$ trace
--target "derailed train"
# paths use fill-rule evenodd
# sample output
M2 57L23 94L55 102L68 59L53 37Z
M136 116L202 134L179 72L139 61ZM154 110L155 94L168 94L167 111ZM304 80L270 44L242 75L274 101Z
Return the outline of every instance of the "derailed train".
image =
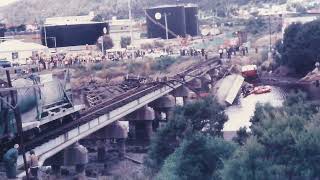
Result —
M45 133L75 119L79 113L84 107L83 105L74 105L72 101L71 93L69 93L66 82L62 82L50 74L42 75L34 75L34 74L24 78L20 78L12 80L12 84L16 89L14 92L14 96L20 109L22 121L22 128L24 132L24 139L27 141L40 134ZM12 101L12 97L9 91L0 91L0 155L15 143L18 143L17 136L17 126L13 110L11 105ZM0 79L0 88L8 88L8 83L5 81Z

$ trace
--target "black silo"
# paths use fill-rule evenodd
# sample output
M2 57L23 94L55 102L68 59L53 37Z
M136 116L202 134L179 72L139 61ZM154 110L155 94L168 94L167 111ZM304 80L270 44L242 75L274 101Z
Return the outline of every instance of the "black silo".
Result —
M0 28L0 37L4 37L5 35L6 29L4 28Z
M5 35L6 29L6 25L1 23L0 24L0 37L4 37Z
M167 22L169 31L168 36L169 39L176 38L174 35L185 37L186 35L185 11L184 6L157 6L159 7L155 7L147 9L146 10L147 15L146 16L147 26L148 38L161 38L166 39L165 20L165 12L167 15ZM161 19L159 20L156 19L155 16L156 13L161 13ZM170 33L170 31L174 32L174 34ZM158 25L161 24L162 26Z
M194 5L195 6L186 6L185 9L186 27L186 33L189 35L193 36L197 36L199 31L198 32L199 27L198 20L198 6Z
M86 45L86 44L90 45L94 45L99 37L103 35L103 28L106 27L109 33L109 27L108 23L103 23L97 22L95 23L80 24L60 25L48 25L41 29L41 34L42 44L45 45L45 36L44 29L46 30L47 44L49 48L51 48L55 47L54 37L56 40L56 47L62 47L73 46Z

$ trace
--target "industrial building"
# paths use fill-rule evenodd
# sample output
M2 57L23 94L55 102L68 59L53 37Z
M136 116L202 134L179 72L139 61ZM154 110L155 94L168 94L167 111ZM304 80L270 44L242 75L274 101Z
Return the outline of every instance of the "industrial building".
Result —
M117 19L117 17L113 17L112 19L108 21L110 28L110 36L113 41L114 47L115 48L121 48L121 37L130 37L132 32L132 38L133 38L132 42L136 42L135 41L140 39L141 35L142 31L143 32L141 23L140 23L137 21L130 21L130 19ZM132 23L132 29L130 32L130 23Z
M159 6L146 9L146 16L147 28L148 38L157 38L170 39L175 38L179 36L182 37L186 37L186 35L197 36L199 27L198 22L198 6L194 5L183 6L181 5L168 5L164 6Z
M191 36L197 36L199 32L198 14L198 6L194 5L190 5L185 7L185 13L186 29L186 33Z
M104 29L106 29L106 33L109 34L109 27L108 23L104 22L95 22L91 20L95 17L91 13L87 16L78 16L62 17L50 18L46 19L45 25L41 29L41 36L42 44L48 46L49 48L62 47L74 46L87 45L92 45L96 43L98 38L104 34Z
M1 43L0 44L0 60L5 60L15 64L27 64L27 59L35 55L36 54L44 53L48 53L48 48L39 44L19 41L20 40L8 40Z

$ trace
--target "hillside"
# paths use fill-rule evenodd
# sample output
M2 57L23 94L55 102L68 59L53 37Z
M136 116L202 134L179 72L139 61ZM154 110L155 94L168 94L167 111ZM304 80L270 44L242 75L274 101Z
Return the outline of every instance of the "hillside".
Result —
M6 19L6 22L10 25L17 25L27 23L41 22L45 17L59 16L76 15L82 15L87 14L91 11L93 11L97 14L101 15L103 18L108 19L113 16L117 16L121 18L127 17L128 11L127 4L128 0L21 0L17 2L4 7L0 8L0 18ZM136 17L143 17L144 13L144 9L151 6L162 4L185 3L195 3L199 5L203 10L216 10L224 12L227 7L233 4L241 5L246 4L252 2L274 2L279 0L132 0L132 5L133 15Z

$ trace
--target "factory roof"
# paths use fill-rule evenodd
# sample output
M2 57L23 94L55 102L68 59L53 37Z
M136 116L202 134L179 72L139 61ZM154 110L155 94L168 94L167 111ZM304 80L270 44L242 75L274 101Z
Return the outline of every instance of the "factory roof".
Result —
M72 16L60 17L56 17L46 18L45 23L46 26L55 25L64 25L81 24L86 24L99 23L97 22L92 21L94 17L94 13L92 11L89 15L81 16Z
M1 43L0 44L0 53L5 52L12 52L29 51L33 51L44 50L48 49L47 47L39 44L33 43L28 43L17 40L7 40L9 41L5 41Z
M148 8L146 9L154 9L167 8L180 7L184 7L184 5L158 5L160 6L156 6Z

